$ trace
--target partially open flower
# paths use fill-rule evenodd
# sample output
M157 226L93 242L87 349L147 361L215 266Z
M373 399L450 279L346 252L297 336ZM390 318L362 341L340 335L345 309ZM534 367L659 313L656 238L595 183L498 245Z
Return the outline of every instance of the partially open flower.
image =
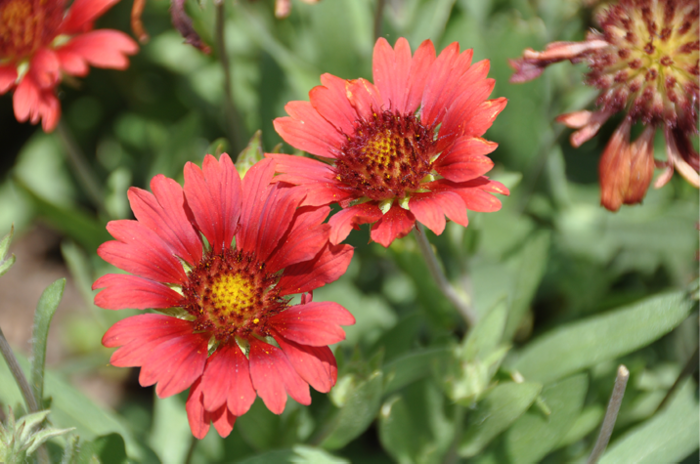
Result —
M343 275L353 254L352 246L328 244L329 226L323 222L331 209L327 207L299 207L305 192L281 183L269 185L274 173L274 162L265 159L249 169L242 181L230 158L224 153L218 162L211 154L205 158L202 169L189 162L184 169L185 187L159 174L151 182L152 193L132 187L128 197L137 220L112 221L106 226L115 239L100 246L97 253L108 262L135 275L109 273L96 281L93 288L102 290L95 297L95 305L108 309L151 308L160 312L129 317L113 325L102 338L106 347L119 347L110 358L113 366L141 366L139 380L142 386L157 384L156 393L163 398L190 389L186 410L194 437L204 438L212 422L221 436L229 435L237 416L244 414L258 395L273 413L279 414L284 410L288 395L306 406L311 402L309 385L322 392L328 392L337 380L336 360L327 345L341 341L346 336L340 326L354 324L354 316L335 302L312 302L310 292ZM301 294L301 304L293 305L290 300L293 294Z
M571 135L571 144L577 147L594 136L613 113L625 111L627 115L606 148L600 163L602 197L601 204L614 212L622 204L640 203L651 181L650 167L654 162L652 145L655 128L662 127L666 138L667 161L656 163L665 169L655 184L657 188L669 181L674 169L695 187L700 186L700 159L689 138L698 133L697 121L698 113L700 50L698 19L700 8L695 0L622 0L616 5L612 5L602 11L597 19L603 32L591 31L585 42L554 42L541 53L526 48L522 58L510 62L515 71L510 82L524 82L538 77L547 65L564 60L587 63L590 69L586 83L600 89L596 111L579 111L559 116L558 121L578 130ZM647 127L636 143L630 144L629 133L633 122L640 122Z
M129 63L126 55L137 53L138 45L124 33L110 29L92 30L94 21L119 0L75 0L66 12L64 0L0 0L0 95L14 89L13 101L15 116L20 123L29 120L33 125L41 120L44 131L49 132L54 129L60 117L60 105L54 90L65 74L82 77L88 74L89 65L103 68L126 69Z

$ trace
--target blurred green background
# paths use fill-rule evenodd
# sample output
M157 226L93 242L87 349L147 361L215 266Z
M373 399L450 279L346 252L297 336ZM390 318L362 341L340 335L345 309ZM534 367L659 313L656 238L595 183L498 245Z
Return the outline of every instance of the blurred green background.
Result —
M283 415L274 417L258 400L224 441L213 432L193 448L184 408L186 394L155 401L153 389L137 386L138 371L107 367L110 351L100 346L101 335L112 323L135 312L109 312L92 306L94 278L115 270L96 256L96 247L107 239L106 221L132 217L125 194L129 186L145 187L158 172L182 181L183 164L220 149L237 154L259 128L266 152L282 142L271 125L289 100L303 100L325 71L344 78L370 77L377 0L324 0L313 6L294 0L290 17L276 20L272 0L225 1L225 52L229 59L235 114L227 113L223 70L215 42L215 6L210 0L185 4L197 30L214 51L208 56L187 45L171 24L167 0L150 0L142 18L151 37L124 72L92 68L86 79L63 84L59 91L65 124L74 138L72 149L82 151L98 191L92 193L71 163L65 141L34 126L15 122L10 96L0 97L0 236L15 223L18 265L0 281L0 325L19 349L27 348L26 325L42 287L64 274L69 286L49 339L51 371L46 390L53 400L51 421L63 427L73 426L85 444L101 436L103 462L124 462L123 445L130 458L139 462L374 462L429 463L466 461L483 463L584 462L596 437L619 362L630 368L631 377L606 462L696 462L698 443L697 373L683 384L666 410L654 412L698 346L698 326L697 291L698 263L698 192L677 176L662 190L650 190L641 206L625 207L615 215L600 207L596 163L617 121L608 122L599 135L576 150L568 144L569 130L553 122L556 115L590 105L597 92L582 85L584 68L566 63L554 66L530 84L510 85L507 59L518 57L525 47L540 49L553 40L582 40L595 11L577 0L385 0L380 23L381 35L391 42L404 35L414 49L427 38L440 50L452 42L474 49L474 61L489 58L496 85L491 98L506 96L509 104L484 137L498 143L492 176L512 189L499 213L471 213L468 229L450 223L442 237L430 235L454 284L465 291L482 321L466 340L464 323L429 278L412 236L395 242L388 250L368 241L368 228L353 233L348 241L357 248L349 272L338 281L314 293L314 299L339 301L358 319L336 351L340 368L339 383L329 395L313 394L313 405L303 408L290 399ZM129 32L130 2L120 2L96 24ZM2 365L0 401L9 406L21 401ZM657 157L664 158L662 139L657 137ZM57 454L64 442L57 438L52 449Z

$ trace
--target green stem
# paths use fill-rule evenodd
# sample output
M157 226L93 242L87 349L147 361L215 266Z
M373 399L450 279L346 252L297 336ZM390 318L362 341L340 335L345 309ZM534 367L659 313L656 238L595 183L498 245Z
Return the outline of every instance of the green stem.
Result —
M385 6L385 0L377 0L374 19L374 24L373 29L375 42L381 35L382 25L384 8Z
M101 182L87 161L82 151L75 140L63 118L59 120L57 127L57 133L65 148L64 152L68 161L76 175L79 182L92 202L101 212L105 212L104 203L104 197L101 186Z
M429 242L421 225L418 222L413 232L418 246L424 258L429 271L443 295L449 300L462 316L469 327L473 327L476 323L477 317L472 308L465 302L459 296L455 290L451 285L442 271L437 258Z
M242 137L240 133L240 120L235 105L232 92L232 85L231 64L226 52L225 31L225 6L223 0L215 0L216 14L215 37L217 55L223 69L224 75L224 106L226 117L227 131L232 150L236 154L242 150Z
M190 464L193 457L196 446L198 444L199 440L193 436L191 436L191 440L190 445L188 449L184 463L185 464Z
M0 330L0 350L23 396L29 412L35 412L39 411L38 404L32 392L32 390L10 346L1 329Z
M685 378L693 374L699 368L698 364L700 357L699 347L696 345L694 353L689 359L674 383L669 390L657 408L657 412L661 410L668 402Z
M613 390L606 412L600 432L592 452L588 459L587 464L596 464L605 450L608 444L613 431L614 427L629 377L629 371L624 365L620 365L617 374Z

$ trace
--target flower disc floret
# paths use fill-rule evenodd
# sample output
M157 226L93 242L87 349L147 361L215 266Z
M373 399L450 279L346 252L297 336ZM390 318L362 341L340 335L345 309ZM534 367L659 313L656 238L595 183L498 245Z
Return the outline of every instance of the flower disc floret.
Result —
M139 381L143 386L156 385L156 393L163 398L190 389L186 407L191 430L197 438L204 438L212 423L221 436L229 435L237 417L245 413L258 395L273 413L279 414L284 410L288 394L301 404L310 404L309 386L327 393L338 378L335 360L328 346L346 337L340 326L354 324L354 317L345 309L333 302L312 302L311 292L343 275L352 257L352 246L328 244L330 227L323 223L331 208L301 206L304 190L280 183L271 184L275 169L273 160L263 160L249 169L242 181L226 153L218 160L207 154L202 169L189 162L185 167L185 187L159 174L151 182L152 193L136 188L129 189L129 199L137 221L112 221L106 226L115 239L100 246L97 253L106 261L132 274L107 274L95 282L93 288L102 290L95 296L95 304L106 309L149 308L165 313L145 314L127 318L112 326L103 337L103 345L117 348L110 360L114 366L141 366ZM301 294L301 304L290 304L293 294Z

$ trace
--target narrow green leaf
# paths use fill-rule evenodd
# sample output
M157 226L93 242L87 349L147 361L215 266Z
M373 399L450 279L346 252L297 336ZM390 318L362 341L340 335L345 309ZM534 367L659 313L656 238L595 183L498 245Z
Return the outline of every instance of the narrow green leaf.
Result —
M151 430L148 441L149 445L158 455L163 463L175 462L184 462L190 444L191 434L184 402L177 394L167 398L154 398L154 407Z
M698 411L698 403L695 397L695 386L693 381L687 381L683 388L677 392L676 398L656 415L639 426L633 429L612 443L610 447L599 462L601 464L627 463L650 464L680 462L692 452L698 448L698 437L700 430Z
M493 352L498 346L502 338L507 318L508 310L505 299L501 299L493 309L481 320L477 324L467 337L464 343L463 360L468 361L476 359L483 359Z
M523 317L529 307L544 274L548 258L548 251L550 244L550 234L546 232L539 232L524 245L520 258L519 269L516 275L510 310L505 330L504 338L510 340L516 332Z
M66 282L65 277L54 282L45 289L40 298L34 316L34 321L32 335L31 382L32 391L39 407L43 407L44 374L45 364L47 339L51 321L62 298Z
M4 236L0 242L0 276L4 275L15 262L16 259L14 254L11 255L9 259L6 259L9 248L12 241L14 230L14 225L12 225L9 233Z
M499 385L485 395L474 410L468 411L467 416L467 425L459 444L458 452L461 457L471 457L476 455L490 443L492 439L505 430L528 409L542 389L542 385L537 383L519 383L507 382Z
M558 446L561 447L572 444L582 439L590 433L596 430L602 422L606 409L599 405L593 405L584 409L576 420L571 428L562 439Z
M653 297L623 308L579 322L560 327L532 342L516 356L514 361L508 363L508 367L518 371L528 380L547 383L575 372L618 357L647 345L669 332L686 318L692 305L682 292L674 292Z
M328 426L331 431L323 441L321 445L327 449L336 449L341 448L365 431L377 415L382 394L383 373L377 369L366 379L357 383L348 394L344 404Z
M261 139L262 134L261 130L257 130L249 142L245 149L241 151L236 160L235 165L241 177L243 177L248 170L256 163L264 158Z
M522 464L538 462L558 445L561 440L572 426L579 415L586 395L588 382L586 374L578 374L551 385L546 386L542 391L541 396L553 412L547 418L536 409L531 409L524 414L510 427L505 436L505 443L506 451L512 464Z
M441 347L415 351L394 360L383 367L383 371L387 380L384 389L384 394L390 394L411 383L430 374L434 366L442 359L450 355L451 351L449 347Z
M333 455L321 449L304 445L298 445L290 449L269 451L246 459L242 461L238 461L239 464L349 464L348 460Z
M419 442L417 439L417 432L414 427L406 405L406 401L400 396L394 396L384 403L380 410L379 432L379 436L382 446L391 456L396 461L401 464L415 462L414 458L419 454Z
M51 438L63 435L74 430L74 428L58 429L52 428L48 428L39 431L31 437L32 442L27 450L27 454L30 455L35 451L43 444Z

